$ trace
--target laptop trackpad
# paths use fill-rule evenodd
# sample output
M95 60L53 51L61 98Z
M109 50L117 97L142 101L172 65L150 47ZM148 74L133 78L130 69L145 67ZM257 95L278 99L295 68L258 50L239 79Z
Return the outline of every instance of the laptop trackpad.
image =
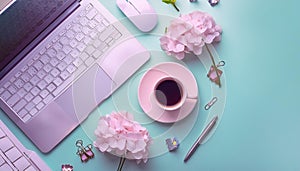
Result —
M59 104L62 104L62 106L67 113L72 113L80 122L84 120L88 115L94 109L104 100L111 95L112 87L115 87L114 83L111 79L102 69L99 65L95 64L83 75L64 93L55 101Z

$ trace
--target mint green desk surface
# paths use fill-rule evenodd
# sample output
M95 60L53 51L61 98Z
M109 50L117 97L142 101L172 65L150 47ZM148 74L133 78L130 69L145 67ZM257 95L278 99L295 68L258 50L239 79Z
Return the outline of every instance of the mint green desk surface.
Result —
M221 59L226 61L226 65L223 69L225 73L226 87L225 86L226 101L222 119L215 132L208 142L200 146L195 153L187 163L183 162L184 156L202 130L208 113L202 108L212 97L212 87L217 87L210 82L206 76L207 71L202 63L196 58L192 56L188 59L183 61L195 75L199 88L199 102L193 115L188 116L185 121L190 121L192 126L181 140L180 148L175 152L169 153L166 146L161 146L157 149L163 151L158 155L149 159L148 163L138 165L132 161L126 161L123 170L128 171L144 170L143 171L187 170L220 171L300 171L300 113L299 109L300 85L300 55L299 51L300 27L298 10L300 3L296 0L283 1L259 0L244 1L228 0L221 0L218 6L212 7L204 0L192 3L187 0L178 0L177 5L182 14L198 10L210 13L223 28L223 40L214 46ZM75 171L108 171L117 169L119 158L108 154L104 154L94 149L95 157L86 163L81 163L79 157L75 154L77 149L75 145L76 140L82 139L85 145L94 141L93 132L99 117L114 110L127 110L133 113L138 113L140 118L150 120L146 115L142 113L137 100L137 87L143 72L150 67L160 62L167 61L177 61L161 52L158 39L163 33L165 27L170 23L163 18L178 17L179 13L170 5L166 5L159 0L148 0L160 16L160 21L156 29L148 34L143 34L133 27L118 9L113 1L100 0L114 16L121 20L152 54L151 60L144 66L115 93L95 110L85 122L75 130L49 154L42 154L18 128L13 124L2 111L0 117L27 148L36 151L53 170L59 171L62 164L72 164ZM152 121L145 124L152 136L157 137L161 135L176 136L176 132L167 132L173 124L160 124Z

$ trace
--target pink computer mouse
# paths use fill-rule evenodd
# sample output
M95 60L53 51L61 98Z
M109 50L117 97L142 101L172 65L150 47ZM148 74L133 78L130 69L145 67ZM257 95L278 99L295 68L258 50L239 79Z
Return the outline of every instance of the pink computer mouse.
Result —
M116 1L117 5L120 9L129 19L137 28L143 32L148 32L150 31L156 26L158 18L156 13L155 11L148 2L147 0L118 0Z

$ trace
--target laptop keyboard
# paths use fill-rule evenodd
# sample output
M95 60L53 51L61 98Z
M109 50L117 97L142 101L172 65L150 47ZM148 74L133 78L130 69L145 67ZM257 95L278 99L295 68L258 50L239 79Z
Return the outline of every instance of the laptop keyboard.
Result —
M74 76L78 76L85 71L109 49L122 35L121 33L102 16L100 12L95 9L91 3L81 10L72 22L70 22L59 32L44 47L34 54L33 58L18 72L0 88L0 98L7 103L23 122L26 122L37 115L45 106L51 102L65 89L74 81Z
M35 171L46 170L50 170L42 160L37 156L38 160L35 158L30 158L29 155L26 155L25 148L15 136L13 135L2 121L0 121L0 170L3 171Z

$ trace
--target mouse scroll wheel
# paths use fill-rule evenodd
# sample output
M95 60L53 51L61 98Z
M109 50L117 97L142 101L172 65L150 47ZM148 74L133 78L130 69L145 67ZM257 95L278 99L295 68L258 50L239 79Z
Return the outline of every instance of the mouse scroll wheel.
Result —
M127 0L126 1L140 14L141 14L141 13L131 1Z

